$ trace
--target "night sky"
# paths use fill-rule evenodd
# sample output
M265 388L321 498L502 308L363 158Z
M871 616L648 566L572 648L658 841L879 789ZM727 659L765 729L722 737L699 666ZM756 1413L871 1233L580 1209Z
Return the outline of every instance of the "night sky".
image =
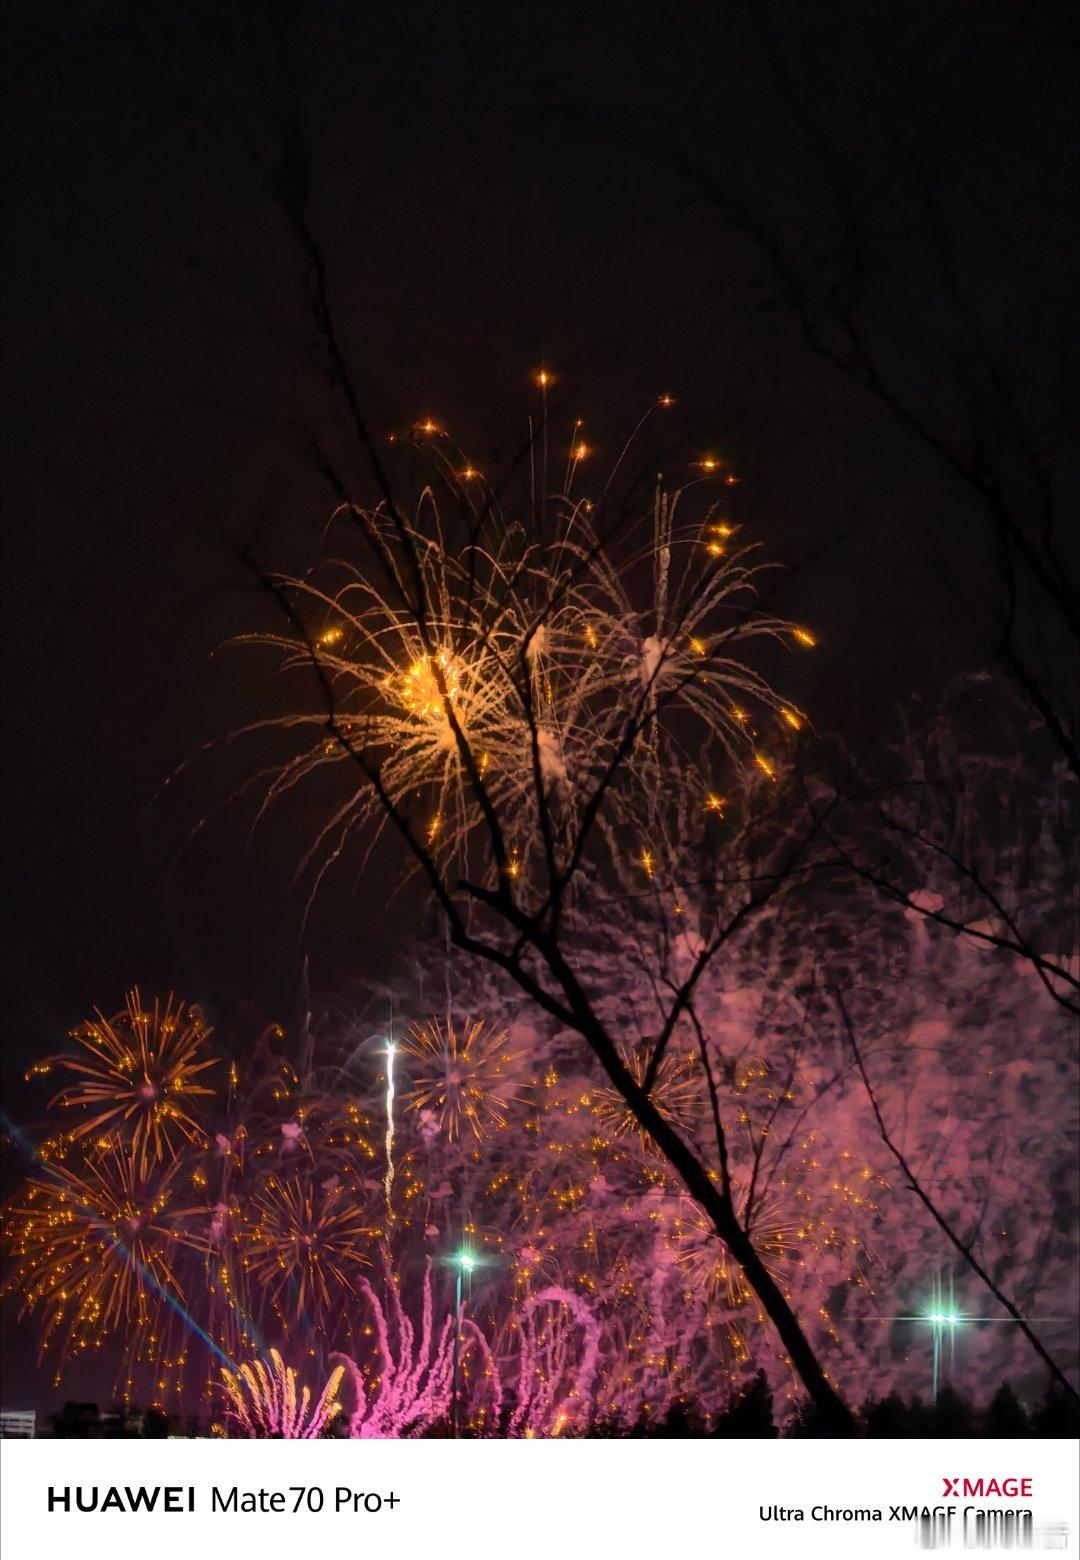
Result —
M252 662L214 650L261 613L231 556L230 537L252 538L268 563L295 563L320 534L330 496L297 451L294 422L333 436L339 413L312 368L298 266L268 189L280 125L296 120L311 151L335 300L372 424L382 432L431 412L486 466L521 440L541 359L557 371L566 416L584 418L601 457L614 453L644 404L671 392L671 466L719 449L743 472L746 513L775 556L847 536L791 581L785 603L821 635L819 657L793 671L793 689L823 726L856 738L909 692L933 702L952 673L985 662L990 627L982 521L934 461L805 351L758 258L702 192L701 172L768 219L809 269L828 266L840 167L865 220L872 314L900 383L960 438L971 347L928 251L916 188L930 181L963 300L1017 388L1057 473L1060 513L1072 499L1074 78L1071 4L834 4L174 5L37 0L7 4L5 72L4 1044L9 1113L24 1109L15 1078L95 1002L112 1011L133 979L216 1006L243 997L275 1017L295 1009L302 897L289 888L302 815L245 840L250 813L229 812L185 852L184 838L225 785L212 760L154 800L174 768L246 716ZM317 987L334 991L377 969L418 918L408 899L372 916L378 887L350 900L345 878L319 906L303 943Z

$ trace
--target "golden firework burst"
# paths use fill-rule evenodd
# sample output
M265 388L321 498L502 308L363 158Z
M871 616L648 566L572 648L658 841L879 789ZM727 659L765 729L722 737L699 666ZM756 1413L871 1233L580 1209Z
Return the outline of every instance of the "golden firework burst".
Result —
M407 1103L418 1109L431 1111L450 1142L467 1133L478 1141L505 1126L509 1108L520 1092L517 1076L520 1058L509 1042L506 1031L481 1019L459 1027L451 1020L432 1019L425 1023L414 1025L402 1048L408 1059L408 1082L403 1090Z
M360 1270L371 1265L371 1251L384 1232L371 1222L353 1187L336 1175L322 1181L312 1172L298 1171L287 1175L270 1174L251 1196L245 1208L239 1249L249 1288L262 1291L283 1325L294 1319L320 1328L356 1291L356 1280Z
M80 1050L38 1065L37 1072L55 1066L75 1075L75 1081L57 1094L50 1104L83 1113L84 1118L65 1131L69 1141L117 1136L129 1143L137 1174L145 1177L151 1165L173 1159L180 1142L197 1143L205 1137L196 1102L215 1093L202 1079L217 1059L205 1054L209 1034L198 1011L171 996L146 1008L136 987L128 994L124 1010L107 1020L100 1013L71 1033Z
M102 1338L122 1327L146 1327L160 1316L162 1299L182 1303L185 1297L176 1259L184 1247L199 1247L202 1238L187 1227L192 1209L178 1206L178 1164L146 1172L127 1146L114 1141L100 1148L77 1168L59 1163L31 1179L5 1212L5 1238L14 1266L4 1289L21 1296L23 1310L41 1316L43 1349L55 1337L61 1340L65 1357L98 1345Z
M683 1132L692 1131L701 1116L704 1103L704 1076L698 1056L671 1042L658 1068L649 1097L674 1126ZM605 1081L592 1095L593 1110L606 1131L616 1137L636 1135L645 1143L651 1142L622 1096L613 1085ZM619 1044L621 1058L637 1084L643 1086L651 1053L651 1046Z

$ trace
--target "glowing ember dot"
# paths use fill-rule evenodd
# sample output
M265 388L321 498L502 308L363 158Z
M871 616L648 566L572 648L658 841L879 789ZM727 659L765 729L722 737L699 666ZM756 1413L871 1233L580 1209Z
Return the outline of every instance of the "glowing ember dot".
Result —
M800 716L792 709L784 707L780 712L782 718L794 731L801 731L804 723Z
M536 383L542 388L546 388L553 383L553 376L548 370L541 368L536 374Z
M807 647L815 647L817 643L816 638L806 628L797 627L793 629L793 637L801 644Z
M697 463L702 470L709 472L715 471L719 469L720 463L717 459L711 456L705 456Z
M705 810L723 817L726 799L723 797L711 792L707 794L705 801Z
M647 877L652 878L654 874L654 859L652 853L647 848L642 850L641 861L641 865Z
M663 395L658 398L658 404L665 407L669 407L675 404L674 397L667 395Z
M319 638L319 643L327 647L331 647L339 643L343 637L343 633L341 629L337 627L329 627L320 633Z
M584 442L580 442L573 447L572 456L575 461L579 461L587 457L590 452L589 448Z
M407 672L397 677L389 676L384 683L396 696L402 707L411 715L423 721L431 720L446 721L443 687L447 701L455 705L463 695L458 667L452 654L441 649L435 658L424 656L414 661ZM439 683L440 672L442 679L442 689Z
M764 755L760 753L755 753L754 760L759 769L771 780L776 780L776 769L774 764Z
M471 467L466 467L460 474L462 480L467 481L477 479L480 475L479 471Z

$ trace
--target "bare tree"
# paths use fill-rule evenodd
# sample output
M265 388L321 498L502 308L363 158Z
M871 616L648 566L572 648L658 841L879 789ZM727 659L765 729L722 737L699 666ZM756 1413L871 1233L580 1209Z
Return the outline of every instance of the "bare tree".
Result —
M435 901L457 949L499 970L541 1010L584 1040L637 1123L685 1186L745 1274L829 1433L849 1434L853 1423L735 1205L715 1082L709 1077L715 1139L713 1163L667 1118L653 1097L657 1076L677 1027L691 1024L694 994L705 971L787 880L801 871L823 819L792 842L763 841L756 869L722 896L702 899L698 952L669 998L645 1066L635 1075L593 1000L568 927L580 917L620 830L648 840L664 825L665 717L683 707L701 719L713 686L722 691L714 712L728 748L753 769L754 748L745 711L730 708L730 679L776 710L783 704L740 658L743 640L758 635L787 636L792 627L766 613L753 568L740 550L727 556L734 530L711 506L697 532L705 564L678 600L672 586L663 621L636 623L630 663L623 653L616 687L599 679L583 715L590 757L568 759L565 730L554 754L538 648L553 639L560 614L583 607L592 580L618 591L620 543L635 568L633 546L610 479L596 506L577 507L578 541L561 545L559 572L522 558L484 573L493 533L505 527L494 486L480 485L475 472L443 458L439 497L460 515L455 571L451 606L434 586L423 532L405 515L383 454L366 421L332 309L326 261L311 221L306 161L294 141L286 144L275 193L303 258L308 299L324 367L346 410L350 430L379 498L374 507L359 506L332 456L310 431L306 446L331 486L363 561L347 588L364 590L363 575L377 582L380 633L414 648L413 672L426 683L425 707L437 717L447 758L437 804L459 810L453 849L444 846L441 815L421 817L414 786L397 770L370 716L358 718L341 697L346 668L335 650L337 631L319 630L312 608L350 623L341 595L267 572L245 549L243 562L277 605L286 628L279 648L307 666L319 693L320 752L352 767L363 818L388 823ZM508 793L462 703L445 640L449 632L479 647L520 732L519 773ZM518 463L530 462L538 531L565 532L568 481L551 506L533 452L548 437L545 424L534 432ZM673 548L668 500L659 495L651 523L669 527L659 557L665 593ZM535 845L533 873L522 873L514 842L524 817ZM693 628L720 603L722 625L700 642ZM285 785L316 760L310 752L286 766ZM649 846L643 847L642 870L651 871Z

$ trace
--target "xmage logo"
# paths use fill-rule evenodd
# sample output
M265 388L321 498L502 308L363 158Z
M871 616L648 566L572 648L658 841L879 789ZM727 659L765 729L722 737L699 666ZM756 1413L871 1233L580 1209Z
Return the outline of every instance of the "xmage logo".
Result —
M972 1478L959 1476L951 1478L943 1475L943 1497L990 1498L1031 1498L1033 1491L1033 1479L1029 1476L1022 1477L1012 1476L1000 1477L996 1476Z

